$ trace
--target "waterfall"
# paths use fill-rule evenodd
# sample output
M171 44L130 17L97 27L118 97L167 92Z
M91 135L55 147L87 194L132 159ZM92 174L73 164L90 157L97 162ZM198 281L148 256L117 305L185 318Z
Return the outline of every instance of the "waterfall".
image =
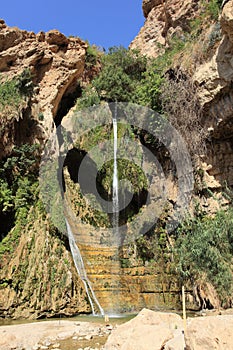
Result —
M113 181L112 185L113 189L113 196L112 200L113 204L113 229L116 237L114 238L118 239L118 235L119 229L118 230L119 222L119 199L118 182L118 178L117 159L117 149L118 145L117 144L117 138L118 136L116 113L113 117L113 123L114 143L113 147L114 153L114 160L113 177Z
M83 260L79 249L76 243L70 226L67 220L66 219L66 224L69 242L73 259L76 269L80 276L81 280L82 280L89 300L91 307L93 315L96 315L93 301L94 301L100 311L100 312L102 316L104 315L104 311L99 303L98 299L97 299L93 290L90 282L87 276Z

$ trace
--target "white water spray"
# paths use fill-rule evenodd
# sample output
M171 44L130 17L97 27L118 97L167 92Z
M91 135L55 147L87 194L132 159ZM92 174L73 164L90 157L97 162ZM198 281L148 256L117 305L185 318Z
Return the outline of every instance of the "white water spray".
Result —
M83 281L86 292L91 306L93 316L94 315L96 315L93 300L100 311L101 315L104 316L104 311L99 303L98 299L97 299L93 290L90 282L87 276L83 260L79 249L76 243L70 226L67 220L66 221L67 231L68 235L69 243L73 259L76 269L79 274L82 281Z

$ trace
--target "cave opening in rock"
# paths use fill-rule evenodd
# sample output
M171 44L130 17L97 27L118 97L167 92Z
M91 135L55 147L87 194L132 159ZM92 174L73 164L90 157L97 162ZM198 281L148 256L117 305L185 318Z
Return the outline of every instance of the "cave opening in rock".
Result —
M69 174L70 180L65 179L64 184L64 192L68 193L68 187L73 185L70 183L79 184L80 188L81 198L85 197L86 194L95 196L97 194L93 193L91 184L95 183L95 187L100 197L111 204L112 200L112 173L111 169L113 165L112 162L105 163L101 169L97 169L95 162L91 159L86 151L76 148L72 148L67 154L64 164L64 168L67 168ZM119 212L119 220L120 226L124 224L140 211L140 210L146 203L148 194L146 186L142 186L142 188L132 191L131 195L132 197L131 201ZM79 168L85 156L87 161L86 175L86 179L81 184L79 181ZM108 213L108 221L107 226L112 226L112 213ZM128 167L131 167L134 171L138 170L131 164L128 164ZM135 177L135 181L137 181L135 173L130 175ZM119 169L121 170L123 164L120 164ZM124 162L123 166L126 168L127 166ZM95 218L98 222L98 217Z
M10 211L6 213L2 212L0 212L1 232L0 233L0 242L3 240L14 226L15 224L15 213L14 211Z
M80 84L75 80L64 93L62 98L59 104L57 112L55 117L54 120L56 127L58 127L61 123L64 116L67 115L67 114L71 108L75 106L76 100L81 96L82 92L82 90Z

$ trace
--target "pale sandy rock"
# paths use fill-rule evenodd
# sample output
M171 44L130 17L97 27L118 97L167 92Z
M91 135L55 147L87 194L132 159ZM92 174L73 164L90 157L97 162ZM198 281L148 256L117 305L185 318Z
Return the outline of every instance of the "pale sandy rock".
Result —
M52 346L51 343L51 339L63 339L71 337L75 332L81 332L85 334L91 331L96 331L99 327L98 323L94 324L85 322L81 322L78 330L77 327L73 321L68 321L63 320L59 321L44 321L39 323L35 323L7 326L0 326L0 349L5 350L20 349L46 349L55 347L59 348L60 346L58 342Z
M227 90L229 88L233 78L233 5L233 0L227 2L223 9L221 17L221 25L224 36L215 54L212 59L199 67L194 74L194 81L200 86L198 92L202 106L204 106L211 103L210 111L212 118L214 113L220 123L224 117L231 115L233 111L232 106L232 96L228 92L226 95L220 96L222 92ZM218 103L212 103L216 101Z
M168 38L175 34L182 38L183 31L188 29L188 22L197 15L199 7L198 6L199 1L191 0L187 0L183 1L177 0L164 1L160 0L143 0L143 10L146 20L144 25L137 36L130 45L130 48L134 49L138 49L144 54L150 56L155 57L164 52L164 50L168 44Z
M183 334L179 334L167 342L164 348L164 350L183 350L185 349L185 345L184 336Z
M48 44L53 45L61 46L65 46L67 47L69 43L69 39L63 34L61 33L57 30L51 30L45 34L45 39Z
M45 41L45 32L41 31L36 35L37 40L40 41Z
M25 135L26 133L21 126L15 123L17 118L17 123L23 123L24 114L22 109L22 115L12 117L8 124L10 125L4 125L4 133L1 137L0 150L0 156L8 154L17 141L14 136L18 134L15 128L20 128L21 139L26 143L31 142L36 138L42 143L50 133L52 128L53 121L56 117L59 107L64 96L72 94L77 89L78 83L78 79L82 79L82 75L85 67L85 59L87 44L79 38L67 38L57 30L52 30L47 33L41 32L37 34L6 26L5 22L2 20L0 24L0 74L3 79L11 79L15 76L21 74L25 69L29 69L32 75L35 93L31 102L30 109L31 119L38 122L38 115L44 114L37 126L27 139Z
M200 318L190 319L188 321L188 325L186 341L187 349L190 350L208 350L213 349L220 350L228 350L233 349L233 340L232 336L233 322L233 315L223 315L221 316L213 316Z
M182 327L182 321L179 315L168 313L154 312L150 310L143 309L135 318L113 330L109 337L104 349L109 350L119 349L124 350L159 350L171 339L172 339L177 329Z
M118 349L125 350L151 350L155 349L174 350L206 350L215 349L228 350L233 348L233 340L231 335L233 324L233 315L222 315L212 316L193 318L188 318L187 323L187 331L184 338L183 331L183 322L179 316L175 314L169 314L151 311L144 309L132 320L116 328L109 337L104 349L107 350L114 350Z
M221 25L224 32L225 33L228 35L230 41L233 42L233 1L231 0L227 2L223 8L223 9L221 17Z
M154 7L162 3L164 1L162 0L143 0L143 4L142 6L143 12L145 17L147 17L149 13L153 8Z
M216 53L211 60L205 63L198 68L195 73L193 78L195 83L197 83L199 86L198 92L200 100L202 106L213 101L221 92L229 86L233 78L233 62L232 58L233 52L233 46L226 35L224 37L218 48ZM225 102L224 108L228 108ZM219 105L219 111L221 106Z
M36 34L20 30L16 28L7 27L0 30L0 71L4 71L4 77L11 77L22 72L25 68L29 68L33 75L34 83L39 88L38 101L40 101L41 108L45 110L52 107L53 116L55 116L59 104L64 93L74 81L76 79L80 78L83 72L85 63L85 55L87 46L85 42L78 38L67 39L63 34L56 30L52 30L46 33L42 32ZM76 88L73 84L72 88Z

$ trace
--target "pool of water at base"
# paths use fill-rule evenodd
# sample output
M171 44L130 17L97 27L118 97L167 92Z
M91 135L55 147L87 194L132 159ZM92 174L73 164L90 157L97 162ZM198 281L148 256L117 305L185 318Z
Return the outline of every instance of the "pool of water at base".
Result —
M106 324L107 321L106 321L105 317L101 316L85 315L78 315L76 316L68 317L64 316L51 318L44 318L35 320L25 319L13 319L7 318L1 319L0 317L0 326L24 324L29 323L48 321L64 320L75 321L85 322L100 323ZM107 315L111 324L120 324L128 321L137 315L137 313L130 313L132 314Z

